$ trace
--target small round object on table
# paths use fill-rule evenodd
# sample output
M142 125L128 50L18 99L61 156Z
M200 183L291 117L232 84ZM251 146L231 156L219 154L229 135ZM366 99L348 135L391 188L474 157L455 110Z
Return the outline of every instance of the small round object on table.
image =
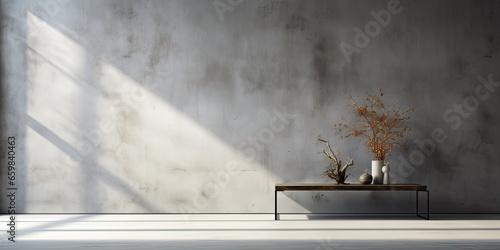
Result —
M369 184L371 183L373 179L372 175L368 174L367 170L365 170L365 172L361 175L359 179L361 185L362 184Z

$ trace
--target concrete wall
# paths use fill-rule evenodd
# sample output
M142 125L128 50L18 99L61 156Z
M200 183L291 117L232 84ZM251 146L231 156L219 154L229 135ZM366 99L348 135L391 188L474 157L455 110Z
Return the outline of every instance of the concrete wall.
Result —
M465 212L470 213L500 212L498 196L500 171L499 89L500 3L496 1L285 1L272 0L250 1L72 1L1 1L1 37L2 167L7 160L7 137L16 136L17 212L67 212L266 213L273 212L274 182L331 182L320 175L330 163L321 153L323 147L314 140L319 134L333 142L335 149L343 150L342 159L355 158L349 182L355 182L364 169L370 168L371 156L361 143L341 138L330 126L343 116L352 116L343 93L355 95L382 88L386 102L400 101L402 106L415 107L410 125L414 131L405 141L409 151L393 151L391 158L393 183L426 183L431 191L431 213ZM282 212L413 212L414 193L311 193L281 194ZM0 211L6 212L7 172L3 166L0 178L2 191ZM419 149L416 140L424 145Z

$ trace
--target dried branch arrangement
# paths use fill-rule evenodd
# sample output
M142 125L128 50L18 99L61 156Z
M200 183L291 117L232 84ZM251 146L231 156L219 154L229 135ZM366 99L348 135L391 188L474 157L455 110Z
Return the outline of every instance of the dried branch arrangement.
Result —
M323 175L326 176L330 177L332 179L336 180L337 184L345 184L345 181L349 175L348 173L346 176L347 169L354 164L352 159L342 167L341 166L341 162L342 161L338 160L338 157L331 148L329 142L329 141L322 139L320 135L319 137L318 135L317 140L326 144L327 149L323 150L324 155L331 160L331 164L330 168L325 171L324 171Z
M378 89L378 95L374 94L366 93L366 104L360 105L356 102L352 96L348 95L347 97L351 102L349 106L353 108L357 115L357 119L353 121L348 120L343 117L341 118L345 123L339 124L335 124L334 127L344 130L346 137L358 137L366 139L366 146L374 156L375 160L384 160L395 146L404 149L403 145L400 143L400 139L407 133L411 131L409 127L404 125L409 119L408 114L414 111L413 107L406 109L399 107L399 102L394 103L392 106L386 108L380 98L383 94L381 89Z

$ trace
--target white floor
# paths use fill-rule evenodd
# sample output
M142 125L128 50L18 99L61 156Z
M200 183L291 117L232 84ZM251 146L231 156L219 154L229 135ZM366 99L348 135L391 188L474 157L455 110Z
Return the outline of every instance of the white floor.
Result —
M304 249L319 250L342 249L500 249L500 216L477 216L468 215L454 216L434 215L430 221L411 216L326 216L282 215L280 221L274 221L274 215L262 215L16 215L16 243L9 242L7 231L8 216L4 215L0 216L2 226L1 230L0 249L159 249Z

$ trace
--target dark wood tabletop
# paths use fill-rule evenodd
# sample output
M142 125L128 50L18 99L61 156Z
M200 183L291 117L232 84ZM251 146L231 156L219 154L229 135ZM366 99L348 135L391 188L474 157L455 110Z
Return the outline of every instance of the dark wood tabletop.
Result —
M274 186L276 191L289 191L312 190L337 190L341 191L360 190L364 190L368 191L372 190L387 191L423 191L427 190L427 186L418 184L344 184L322 183L278 183Z

